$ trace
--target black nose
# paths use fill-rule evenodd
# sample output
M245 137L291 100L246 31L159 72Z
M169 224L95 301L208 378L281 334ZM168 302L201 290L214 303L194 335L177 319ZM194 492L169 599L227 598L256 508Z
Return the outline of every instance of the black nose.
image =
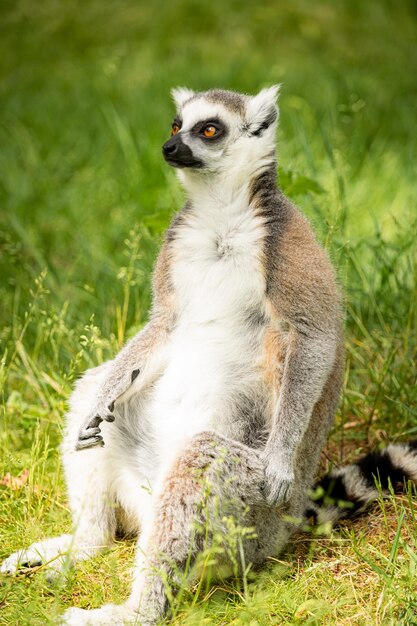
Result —
M175 137L171 137L163 146L163 152L164 156L175 156L175 155L178 151L179 143L178 139Z

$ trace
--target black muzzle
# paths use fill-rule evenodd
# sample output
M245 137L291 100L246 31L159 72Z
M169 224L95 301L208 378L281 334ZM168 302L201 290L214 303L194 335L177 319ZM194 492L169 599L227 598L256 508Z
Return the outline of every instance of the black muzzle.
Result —
M169 139L163 146L162 150L164 158L172 167L183 168L187 167L200 169L204 166L203 162L195 157L194 156L189 146L183 143L181 136L178 134Z

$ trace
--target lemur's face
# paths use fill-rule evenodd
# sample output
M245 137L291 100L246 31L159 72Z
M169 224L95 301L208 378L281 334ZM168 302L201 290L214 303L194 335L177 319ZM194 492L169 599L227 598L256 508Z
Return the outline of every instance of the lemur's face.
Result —
M243 167L252 161L256 164L256 159L265 159L275 148L275 130L278 113L276 103L278 88L274 87L260 91L259 95L253 97L228 91L218 90L196 93L186 89L179 88L172 91L177 108L177 114L172 123L171 138L163 145L163 155L166 161L174 167L216 173L238 166L240 161Z

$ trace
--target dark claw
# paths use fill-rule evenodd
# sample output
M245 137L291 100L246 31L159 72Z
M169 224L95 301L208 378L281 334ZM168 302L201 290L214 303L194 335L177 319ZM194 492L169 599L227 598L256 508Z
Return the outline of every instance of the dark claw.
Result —
M98 435L97 435L87 440L78 440L75 448L77 452L78 451L92 447L98 446L98 445L102 447L104 446L104 442L102 437Z
M115 416L110 414L109 414L105 416L104 415L104 420L108 422L114 422L115 420Z
M110 411L111 414L114 410L115 405L115 401L111 402L108 406L108 410Z
M133 383L135 379L136 379L140 372L140 369L137 369L133 371L131 375L131 383Z

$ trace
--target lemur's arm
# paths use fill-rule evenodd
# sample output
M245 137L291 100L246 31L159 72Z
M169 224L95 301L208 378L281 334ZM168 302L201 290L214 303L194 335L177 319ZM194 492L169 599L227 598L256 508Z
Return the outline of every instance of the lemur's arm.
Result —
M127 343L111 363L108 374L102 384L96 398L96 402L93 410L86 418L80 430L75 448L79 450L98 445L104 445L99 426L103 420L114 421L113 411L116 401L130 392L136 392L148 384L158 375L163 363L163 348L172 326L174 315L172 303L172 288L169 276L170 256L168 237L160 252L155 268L153 280L153 291L154 299L152 315L150 320L146 327Z
M294 464L296 453L309 424L315 405L320 399L336 358L337 349L341 339L341 317L340 298L334 274L326 255L316 242L308 224L303 217L294 211L280 238L277 256L268 271L267 294L272 324L285 321L289 328L287 348L279 397L274 413L272 427L264 452L266 472L265 494L269 503L274 504L289 498L294 477Z

